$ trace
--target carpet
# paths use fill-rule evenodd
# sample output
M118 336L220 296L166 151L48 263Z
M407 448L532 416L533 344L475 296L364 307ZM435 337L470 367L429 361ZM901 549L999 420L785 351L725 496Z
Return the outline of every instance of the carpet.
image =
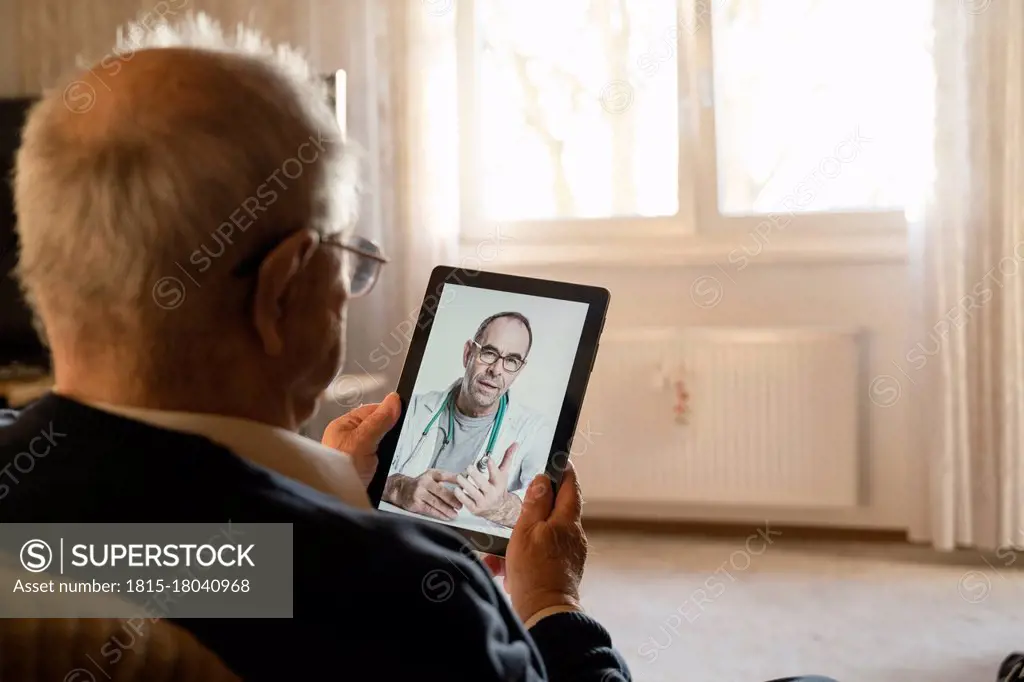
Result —
M789 542L776 530L764 527L738 539L686 539L591 532L591 553L582 588L585 609L608 628L638 682L755 682L796 674L823 674L844 682L994 682L1000 661L1011 651L1024 649L1024 557L1007 553L987 558L967 551L952 556L902 545L885 546Z

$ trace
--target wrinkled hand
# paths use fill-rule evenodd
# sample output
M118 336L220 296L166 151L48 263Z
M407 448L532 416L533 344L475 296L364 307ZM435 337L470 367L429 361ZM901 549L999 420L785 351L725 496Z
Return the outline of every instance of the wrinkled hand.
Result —
M458 500L473 514L508 527L514 526L521 509L521 500L515 495L508 492L509 471L519 443L512 443L505 452L500 464L496 465L493 458L487 460L488 474L481 473L475 466L471 465L464 474L458 476L457 481L460 487L453 492Z
M384 435L394 427L401 413L401 402L397 393L389 393L381 403L363 405L330 422L326 428L322 440L322 444L349 455L360 478L365 486L369 486L378 465L377 448Z
M419 476L414 478L400 474L394 474L387 479L382 499L405 510L443 520L454 520L462 504L445 484L456 483L456 475L436 469L430 469Z
M519 520L512 533L507 549L504 565L493 557L488 557L487 564L495 574L505 574L505 586L517 614L525 622L541 610L556 606L579 609L579 587L587 554L587 543L581 522L582 496L574 468L568 462L556 499L553 493L551 482L544 473L536 477L527 492Z

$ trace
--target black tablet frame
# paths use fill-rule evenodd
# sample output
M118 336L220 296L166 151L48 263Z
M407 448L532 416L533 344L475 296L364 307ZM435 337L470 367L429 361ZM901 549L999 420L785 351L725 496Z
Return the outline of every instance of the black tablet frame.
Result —
M380 502L417 377L419 372L437 308L440 304L444 286L449 284L584 303L589 305L553 438L547 468L557 490L568 461L586 390L597 353L610 301L610 291L600 287L444 266L438 266L432 272L419 313L397 390L402 402L402 415L394 427L384 437L378 448L379 463L368 490L372 505L376 509ZM463 534L475 551L504 557L508 541L504 537L437 523Z

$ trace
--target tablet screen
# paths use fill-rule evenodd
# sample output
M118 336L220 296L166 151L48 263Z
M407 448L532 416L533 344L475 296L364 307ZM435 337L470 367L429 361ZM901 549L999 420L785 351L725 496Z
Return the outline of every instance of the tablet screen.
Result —
M509 537L518 517L527 487L535 476L545 471L589 307L586 303L449 284L443 287L379 506L384 511L413 516L492 535Z

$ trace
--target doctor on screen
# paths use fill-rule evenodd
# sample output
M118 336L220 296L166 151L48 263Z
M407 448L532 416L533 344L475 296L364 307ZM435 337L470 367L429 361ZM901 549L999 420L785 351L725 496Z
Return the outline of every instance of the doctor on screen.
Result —
M461 350L464 374L444 389L413 395L383 494L383 500L402 509L446 521L469 520L471 515L504 527L515 525L529 481L546 469L552 435L540 414L517 401L509 389L527 367L533 336L528 318L517 312L501 312L483 320L472 339L466 341Z

